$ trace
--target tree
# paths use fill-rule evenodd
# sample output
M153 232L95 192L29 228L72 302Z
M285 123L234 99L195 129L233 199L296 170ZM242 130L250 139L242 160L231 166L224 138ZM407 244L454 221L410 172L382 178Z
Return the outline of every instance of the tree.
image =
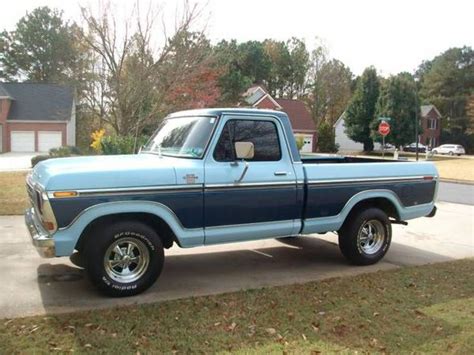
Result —
M382 86L377 104L377 117L391 117L390 123L391 129L390 133L385 139L386 143L391 143L397 146L402 146L410 143L416 140L415 133L416 118L419 117L418 112L419 108L418 104L416 85L415 81L412 75L408 73L401 73L387 79ZM377 132L378 122L376 118L372 124L373 132L372 137L376 140L380 141L381 137ZM419 133L422 134L421 129L419 126Z
M345 133L354 141L362 143L364 151L373 151L373 141L371 137L371 125L375 118L376 106L378 100L380 83L375 68L370 67L365 69L362 75L359 79L354 93L347 109L345 117Z
M270 70L265 82L265 84L270 94L275 97L284 97L286 87L287 87L289 79L291 75L291 56L285 42L268 39L263 42L266 55L268 56L270 64Z
M82 14L85 24L85 33L84 40L96 56L96 78L101 81L95 86L94 95L91 99L91 110L99 109L102 121L106 123L119 135L139 134L148 127L157 125L156 121L169 112L185 105L189 107L195 106L194 99L206 104L214 98L204 97L200 90L207 90L209 86L203 87L205 81L212 86L217 86L217 75L212 73L213 63L211 59L210 44L202 32L192 30L193 24L200 14L199 9L186 3L181 17L177 17L175 30L170 37L166 37L167 31L163 29L165 35L164 44L161 48L153 48L151 38L153 33L157 33L154 22L158 14L151 7L144 15L139 13L139 7L124 21L117 21L109 7L104 7L99 15L95 15L88 9L82 7ZM119 22L124 26L117 28ZM185 91L182 85L188 85ZM193 96L188 93L200 93ZM214 93L212 97L219 95Z
M218 84L221 94L219 100L222 105L235 105L242 101L242 94L253 84L253 78L244 73L243 65L241 59L242 53L239 49L239 46L235 40L229 41L223 40L213 47L213 55L216 60L217 66L220 68L221 74L218 79Z
M454 134L463 134L470 129L474 129L474 121L469 118L468 111L469 100L474 91L474 52L471 47L450 48L427 63L422 63L419 67L421 87L420 95L425 102L434 104L442 114L446 125L446 128Z
M309 92L305 100L311 111L313 119L318 127L321 123L326 122L332 127L336 121L345 110L351 97L352 74L349 68L337 59L327 60L323 50L320 49L313 53L313 61L311 71L309 72L307 84Z
M7 81L22 80L61 83L70 82L81 66L82 54L79 49L80 45L79 39L81 32L77 26L64 21L62 17L62 12L45 7L39 7L19 20L14 31L10 32L3 31L0 35L0 78Z

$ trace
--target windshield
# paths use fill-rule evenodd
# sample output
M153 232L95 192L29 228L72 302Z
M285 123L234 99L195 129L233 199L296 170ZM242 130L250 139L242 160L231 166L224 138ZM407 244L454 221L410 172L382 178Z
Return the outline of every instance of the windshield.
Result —
M157 130L142 150L145 152L153 152L168 156L191 158L202 158L216 122L216 117L195 116L191 117L182 117L165 119L162 124Z

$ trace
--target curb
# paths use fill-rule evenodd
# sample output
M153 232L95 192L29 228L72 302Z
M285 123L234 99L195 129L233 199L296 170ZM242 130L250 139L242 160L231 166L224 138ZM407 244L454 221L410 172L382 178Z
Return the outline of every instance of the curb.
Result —
M469 185L474 186L474 181L468 180L462 180L450 179L442 178L441 177L440 182L451 183L458 184Z

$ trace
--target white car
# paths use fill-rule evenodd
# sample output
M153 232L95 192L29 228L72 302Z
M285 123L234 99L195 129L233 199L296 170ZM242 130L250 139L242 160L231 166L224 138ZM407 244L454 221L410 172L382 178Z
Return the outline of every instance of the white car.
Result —
M435 154L448 154L452 156L455 155L461 156L459 155L465 154L465 150L463 146L459 145L451 144L446 144L439 146L432 149L432 153Z

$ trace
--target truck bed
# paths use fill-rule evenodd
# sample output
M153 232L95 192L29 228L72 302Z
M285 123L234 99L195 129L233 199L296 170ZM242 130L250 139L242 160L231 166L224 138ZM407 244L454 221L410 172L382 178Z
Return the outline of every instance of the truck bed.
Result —
M301 155L301 159L304 164L329 164L352 163L379 163L386 162L384 163L391 162L403 162L398 160L390 160L374 157L362 157L350 156L328 155Z

